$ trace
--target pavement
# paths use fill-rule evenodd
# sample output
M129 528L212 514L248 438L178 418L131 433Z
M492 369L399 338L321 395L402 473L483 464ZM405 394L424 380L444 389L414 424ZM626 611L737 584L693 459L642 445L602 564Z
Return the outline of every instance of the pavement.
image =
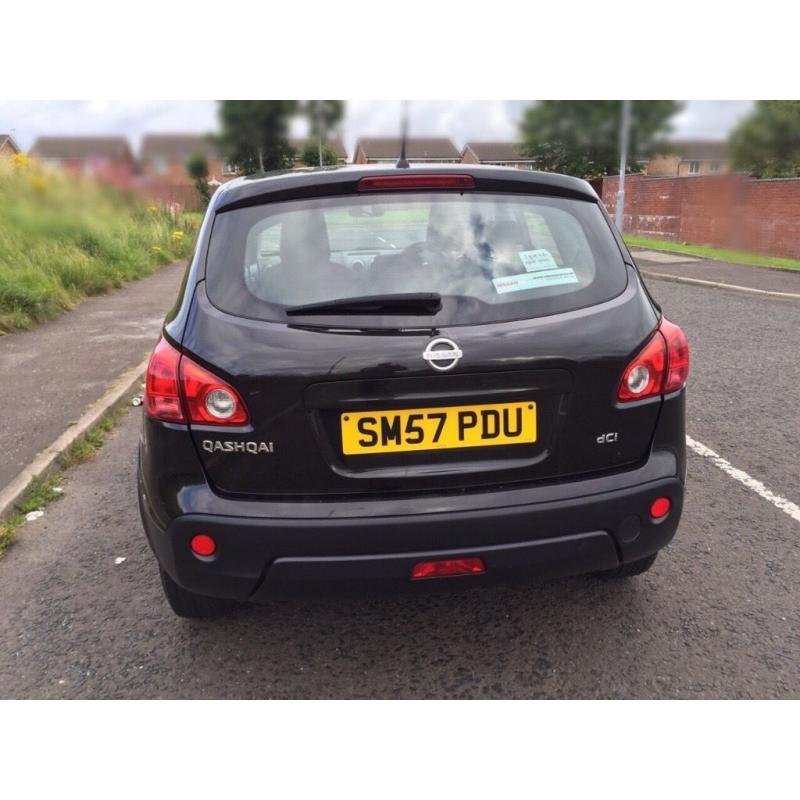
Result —
M721 283L763 291L776 292L800 295L800 270L783 270L774 268L750 266L688 256L682 254L640 249L632 249L633 258L645 275L669 276L680 279L690 279Z
M800 502L797 462L800 445L797 379L796 332L800 326L800 302L652 280L647 283L669 317L684 327L692 345L693 365L688 394L688 434L752 477L750 483L723 471L713 459L690 451L686 503L679 533L648 574L623 582L579 578L445 595L308 600L246 608L229 617L210 621L181 620L173 615L162 596L155 562L140 528L135 495L135 451L141 408L132 408L95 459L69 472L62 497L38 521L26 523L0 565L0 697L71 698L451 698L797 698L800 694L800 521L786 510ZM759 482L784 500L783 506L758 490Z
M32 330L0 337L0 399L4 422L0 430L0 489L73 424L120 374L140 363L153 348L166 312L174 301L185 266L183 262L163 267L147 278L132 282L117 290L87 299L74 310Z

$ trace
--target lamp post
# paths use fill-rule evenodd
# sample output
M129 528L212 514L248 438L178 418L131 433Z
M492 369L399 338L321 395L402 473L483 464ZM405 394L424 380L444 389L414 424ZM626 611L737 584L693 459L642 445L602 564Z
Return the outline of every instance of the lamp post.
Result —
M402 109L401 136L401 149L400 156L396 164L396 168L409 168L410 164L406 156L406 151L408 127L408 101L404 99Z
M631 120L631 105L632 101L623 99L622 103L620 133L620 165L618 191L616 198L615 223L620 233L623 233L624 219L625 176L626 170L627 154L629 142L629 132Z
M319 166L323 167L323 152L322 129L322 115L321 100L317 100L315 109L318 140L318 146Z

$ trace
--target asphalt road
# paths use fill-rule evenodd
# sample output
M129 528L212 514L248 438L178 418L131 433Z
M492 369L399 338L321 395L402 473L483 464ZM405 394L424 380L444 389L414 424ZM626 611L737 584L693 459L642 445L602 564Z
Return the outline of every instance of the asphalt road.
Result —
M95 460L75 469L66 481L64 496L39 520L25 525L0 567L0 697L91 698L189 697L217 698L422 697L504 698L597 697L799 697L800 685L800 523L699 455L690 455L686 508L677 537L648 574L623 583L581 578L431 597L314 600L246 609L230 618L197 622L174 618L162 597L154 560L142 535L134 499L135 446L140 410L133 409ZM781 495L800 504L797 331L800 327L800 303L660 282L649 284L670 317L685 327L693 347L694 362L689 395L688 433Z
M89 404L97 400L115 379L141 362L151 351L162 325L165 313L174 300L185 268L184 261L160 268L151 275L110 292L86 299L74 310L44 325L0 338L0 409L3 415L0 430L0 485L1 489L82 415Z

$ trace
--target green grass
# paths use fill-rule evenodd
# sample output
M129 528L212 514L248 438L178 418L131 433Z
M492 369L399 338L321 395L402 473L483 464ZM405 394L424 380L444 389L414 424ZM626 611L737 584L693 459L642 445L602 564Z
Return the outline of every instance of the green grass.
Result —
M684 244L635 236L625 236L624 240L629 247L636 247L678 253L751 266L777 268L791 270L800 270L800 260L765 256L734 250L696 245Z
M25 521L25 515L30 512L41 509L62 495L54 490L60 483L63 477L60 472L43 481L36 479L31 482L25 495L16 505L14 513L5 520L0 520L0 558L16 538L16 531Z
M97 294L150 274L160 266L185 256L190 253L199 223L195 216L172 217L165 208L147 205L141 198L79 177L68 177L23 158L10 163L0 162L0 334L30 327L70 309L86 296Z
M24 496L16 505L14 513L4 520L0 520L0 558L15 540L17 530L25 521L25 515L29 512L42 509L63 495L55 490L64 480L64 471L69 469L92 458L104 443L108 435L127 412L127 405L104 415L92 429L74 443L59 459L60 470L44 480L35 479L30 484Z
M127 407L122 407L114 411L108 413L101 418L95 426L82 437L73 443L70 447L61 457L60 462L63 468L69 469L91 458L102 446L110 431L114 429L127 411Z
M200 225L201 225L204 218L205 214L204 212L190 212L186 211L182 213L182 218L196 229L199 229Z
M17 528L23 523L25 517L20 513L16 513L5 520L0 520L0 558L15 540Z

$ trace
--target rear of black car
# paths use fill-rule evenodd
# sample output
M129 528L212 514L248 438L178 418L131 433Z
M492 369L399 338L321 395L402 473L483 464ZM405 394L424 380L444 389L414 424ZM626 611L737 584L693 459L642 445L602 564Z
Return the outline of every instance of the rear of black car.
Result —
M345 169L241 181L216 193L181 295L151 363L140 455L140 504L147 534L158 557L173 606L191 596L255 601L285 591L362 583L413 587L448 581L462 585L515 574L538 577L643 569L674 534L681 511L684 470L684 390L689 352L679 329L661 317L595 195L582 180L511 170L460 167L410 170Z

